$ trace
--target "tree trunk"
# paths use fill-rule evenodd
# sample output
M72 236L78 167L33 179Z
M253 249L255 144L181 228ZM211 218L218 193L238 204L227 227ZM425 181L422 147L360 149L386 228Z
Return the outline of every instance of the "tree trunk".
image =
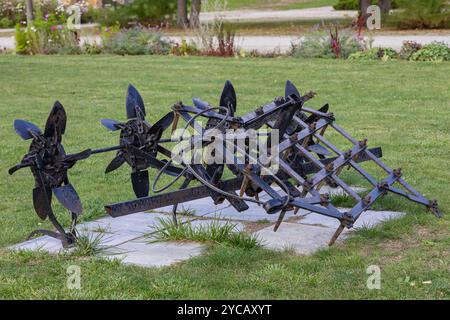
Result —
M27 0L25 1L26 7L26 11L27 25L31 25L32 24L34 19L33 6L33 1L31 0Z
M392 1L390 0L379 0L378 4L380 8L382 13L388 13L390 10L392 6Z
M178 0L177 5L177 22L178 26L184 28L188 25L187 10L187 0Z
M367 9L371 4L371 0L359 0L360 18L361 23L362 23L365 25L366 22L368 17L367 13Z
M192 0L191 5L190 18L189 16L190 27L192 28L196 28L200 25L200 21L199 17L201 10L201 0Z

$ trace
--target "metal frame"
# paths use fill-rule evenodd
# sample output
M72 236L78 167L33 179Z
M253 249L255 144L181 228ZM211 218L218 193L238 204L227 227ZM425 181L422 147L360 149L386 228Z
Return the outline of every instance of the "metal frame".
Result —
M76 240L76 220L82 209L78 195L68 179L67 172L77 162L99 153L117 151L116 156L107 167L106 173L117 169L126 163L131 167L131 180L137 199L104 206L107 212L112 218L173 204L173 219L177 223L177 207L179 203L210 196L216 204L226 200L238 211L246 211L249 207L247 201L262 205L268 214L280 214L273 230L278 229L287 211L303 209L337 219L341 222L329 244L333 244L345 228L351 228L362 212L370 208L377 199L389 192L423 205L437 217L441 217L436 200L428 200L402 179L401 169L391 169L379 159L382 155L381 148L367 149L367 139L357 141L336 124L334 115L328 112L328 104L317 110L306 107L305 103L314 97L316 93L310 92L302 96L294 85L288 81L285 88L285 95L242 116L235 116L237 104L236 93L231 83L227 81L221 95L218 107L213 107L208 103L197 98L193 99L194 105L189 107L180 102L174 105L171 112L152 125L145 120L146 111L142 97L133 86L129 86L126 99L127 123L103 118L102 124L111 131L120 131L119 145L100 149L89 149L76 154L66 154L61 143L66 123L66 114L61 104L57 102L50 113L44 133L31 123L17 119L14 124L17 133L24 139L32 139L29 152L18 165L10 169L10 174L24 167L30 167L36 181L33 201L36 212L43 219L48 217L58 231L38 230L29 235L44 234L60 239L65 246L72 245ZM183 131L192 126L197 132L193 138L206 146L209 142L204 139L204 131L213 128L224 132L228 128L245 130L264 128L271 130L279 130L280 138L278 153L269 156L279 158L279 172L261 176L261 169L269 170L245 150L233 143L234 154L225 153L227 164L192 164L188 162L175 165L170 157L172 152L163 147L164 143L183 140L183 137L166 139L161 138L164 131L170 127L173 132L178 126L180 117L186 121ZM341 211L332 205L329 195L319 191L325 184L341 187L357 204L348 211ZM374 187L363 198L354 191L339 176L345 167L353 169ZM72 221L70 229L67 233L56 219L51 208L51 192L71 213ZM324 136L332 129L351 143L352 147L344 153ZM388 174L379 182L357 163L372 161ZM157 190L155 186L162 175L172 176L173 180L167 185ZM149 197L150 187L148 168L156 168L158 172L153 182L152 191L156 194ZM184 178L179 190L161 193L170 188L179 178ZM222 176L227 167L236 177L223 181ZM263 191L271 198L264 202L260 201L258 194ZM236 156L238 152L245 155L246 162L241 164ZM206 119L206 126L202 127L196 119ZM192 181L200 182L201 186L189 187ZM394 187L395 183L400 184L404 189ZM281 190L274 188L275 183Z

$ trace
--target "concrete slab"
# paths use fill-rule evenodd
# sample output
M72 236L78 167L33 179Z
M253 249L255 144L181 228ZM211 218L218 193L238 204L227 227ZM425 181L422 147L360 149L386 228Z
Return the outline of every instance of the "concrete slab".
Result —
M405 214L400 212L382 211L374 211L370 210L361 214L361 215L354 225L354 229L364 227L368 227L372 228L377 225L390 219L399 218ZM300 224L315 226L321 226L336 229L340 224L338 220L333 218L324 216L314 213L310 213L297 222ZM338 210L348 210L350 209L340 208Z
M279 228L277 232L273 232L273 226L267 227L255 233L263 241L263 245L270 249L277 250L293 249L300 254L310 254L322 248L326 248L330 239L335 232L332 228L299 224L295 223L283 223ZM341 241L345 236L344 234L340 238Z
M92 222L85 223L78 226L79 229L82 230L86 228L93 231L97 228L104 228L106 231L115 233L116 232L131 232L141 234L147 233L151 231L151 226L155 224L157 220L163 218L167 218L167 215L162 214L158 213L151 213L141 212L133 214L116 218L109 217L105 217Z
M152 239L151 235L152 227L156 225L159 218L170 218L170 216L159 213L137 213L132 215L116 218L107 217L99 219L95 221L84 223L78 226L79 233L92 239L100 238L100 245L103 249L102 256L109 259L120 259L123 263L137 265L145 267L153 267L164 266L188 259L193 256L201 254L204 245L192 242L165 242L151 243ZM42 250L52 254L57 254L70 251L72 248L65 249L59 240L46 236L42 236L10 247L11 250L31 250L33 251ZM223 225L230 222L225 220L198 219L197 217L180 217L179 221L183 223L187 220L196 219L191 221L192 227L207 226L213 223ZM245 226L241 222L232 221L231 223L235 224L234 231L239 232L244 230Z
M211 197L180 204L179 211L187 211L191 215L179 215L179 221L183 223L189 219L194 227L207 226L213 222L222 225L229 222L235 224L235 232L245 230L245 222L268 221L271 225L255 233L268 248L277 250L291 248L301 254L309 254L319 249L327 247L329 241L339 224L338 220L302 210L294 217L293 211L287 212L283 223L277 233L273 232L273 224L278 218L278 214L268 215L262 207L254 203L249 203L249 210L239 214L228 202L218 205L214 205ZM204 245L191 242L164 242L152 243L151 234L159 219L170 219L172 206L158 209L159 212L138 213L117 218L106 217L90 222L83 223L78 226L79 232L92 238L100 237L100 244L106 251L101 254L108 259L120 259L123 263L151 267L163 266L182 261L201 254ZM54 255L65 251L59 240L47 236L43 236L9 247L13 250L44 250ZM387 220L400 217L404 213L385 211L367 211L361 215L355 224L355 228L367 227L371 228ZM342 189L325 187L320 192L334 195L343 193ZM260 193L260 199L264 201L270 198L266 193ZM349 230L345 230L339 240L343 240L348 236ZM363 188L352 188L357 192L365 191Z
M23 250L38 251L42 250L47 252L51 254L57 254L61 252L63 248L60 241L54 238L47 236L43 236L38 238L33 239L8 247L12 250L17 251Z
M277 232L273 232L273 226L267 227L255 233L261 238L266 247L277 250L282 250L288 248L293 249L300 254L309 254L314 252L319 249L326 248L330 239L339 225L339 220L313 213L305 215L301 220L294 222L286 222L282 223ZM349 236L350 231L363 227L371 228L390 219L399 218L405 214L400 212L380 211L365 211L356 222L354 228L350 229L345 229L337 241L341 241Z
M167 266L190 258L201 254L205 246L197 243L189 242L182 243L176 242L152 243L148 243L148 240L140 240L138 241L130 241L114 248L118 253L114 255L105 256L109 259L119 259L122 263L136 265L146 267L156 267Z

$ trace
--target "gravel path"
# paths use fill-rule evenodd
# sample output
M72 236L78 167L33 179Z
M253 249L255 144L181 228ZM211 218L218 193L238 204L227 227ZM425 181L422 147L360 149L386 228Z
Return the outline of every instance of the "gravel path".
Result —
M340 19L353 18L357 16L358 12L353 10L343 11L336 11L330 5L329 7L312 8L306 9L282 10L277 11L271 10L241 10L217 12L207 12L201 13L200 18L203 22L214 20L215 17L220 16L227 21L290 21L309 20L332 19Z

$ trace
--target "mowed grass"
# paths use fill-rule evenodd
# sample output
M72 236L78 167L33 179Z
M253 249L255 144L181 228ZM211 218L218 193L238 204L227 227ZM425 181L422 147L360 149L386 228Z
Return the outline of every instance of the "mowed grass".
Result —
M227 10L248 9L270 9L279 10L298 9L315 8L317 7L332 6L336 4L338 0L227 0Z
M0 135L0 195L0 298L124 298L128 299L145 298L340 298L405 298L450 299L450 230L448 186L450 179L450 92L448 77L450 67L449 63L368 62L280 59L233 59L182 57L127 57L103 56L30 57L0 56ZM27 119L42 127L55 99L61 100L68 113L68 123L64 141L67 152L76 152L87 148L111 146L117 142L117 135L106 131L99 123L99 119L106 117L120 120L125 118L124 104L126 87L131 82L140 90L146 103L149 121L153 122L169 111L172 104L180 99L187 102L195 95L216 104L225 79L233 80L238 96L238 113L242 114L283 94L285 81L290 78L303 92L314 89L319 95L309 105L316 108L328 101L340 125L357 138L369 137L369 146L382 146L386 163L393 167L402 166L407 181L429 197L436 197L445 216L438 220L418 206L389 195L377 206L407 212L405 217L372 230L362 229L351 239L330 249L306 257L296 255L291 251L275 252L264 249L242 249L218 244L210 246L205 255L167 268L149 269L122 265L118 262L75 256L52 256L42 253L10 253L7 246L24 240L29 232L38 227L48 227L49 223L40 221L33 211L31 192L34 182L28 170L21 170L13 176L8 176L7 169L19 161L28 148L28 142L22 141L14 132L12 125L14 118ZM77 164L69 175L82 199L87 220L103 215L104 204L133 198L128 168L124 167L109 175L102 173L113 154L96 155ZM68 290L66 268L74 263L82 269L82 290ZM371 265L381 266L382 290L368 290L366 268ZM69 215L59 208L57 212L61 219ZM348 180L357 183L356 175L347 175Z

